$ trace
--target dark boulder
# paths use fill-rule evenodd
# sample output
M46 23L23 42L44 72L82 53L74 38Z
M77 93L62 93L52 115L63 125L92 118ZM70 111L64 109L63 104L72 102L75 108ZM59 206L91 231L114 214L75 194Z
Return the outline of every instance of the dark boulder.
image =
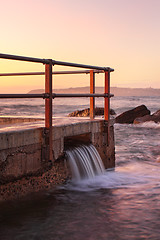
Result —
M90 108L89 108L82 110L78 110L73 112L68 115L70 117L86 117L90 115ZM95 110L95 115L100 116L100 115L104 115L104 108L102 108L96 107ZM116 114L114 110L112 109L110 109L110 113L111 115L115 115Z
M149 115L150 113L150 109L149 111L145 105L141 105L137 107L127 111L123 113L116 117L115 122L118 123L129 123L127 124L133 123L136 118L142 117L146 115Z
M160 110L157 111L153 114L151 115L154 117L158 117L159 119L160 115Z
M147 115L142 117L137 118L134 120L134 124L136 124L143 123L148 121L152 121L156 123L159 123L160 121L160 110L158 110L158 111L151 115Z

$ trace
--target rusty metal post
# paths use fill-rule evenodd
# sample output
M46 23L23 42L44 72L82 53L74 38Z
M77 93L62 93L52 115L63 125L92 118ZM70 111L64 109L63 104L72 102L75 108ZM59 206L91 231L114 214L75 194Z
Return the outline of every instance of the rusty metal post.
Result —
M46 143L45 143L47 147L47 152L46 150L47 158L50 162L51 161L53 160L52 147L52 60L49 60L49 64L45 64L45 93L49 94L49 98L46 98L45 101L45 119L46 137Z
M110 121L110 71L105 71L105 86L104 93L109 95L107 96L109 97L105 97L104 100L104 120L107 121L107 143L109 146L109 139L110 131L109 133Z
M104 93L109 95L107 96L109 97L105 97L104 100L104 119L107 121L109 121L110 117L110 73L109 71L105 71L105 86Z
M94 94L95 92L95 74L93 70L90 70L90 94ZM90 119L94 119L95 115L95 99L94 97L90 97Z

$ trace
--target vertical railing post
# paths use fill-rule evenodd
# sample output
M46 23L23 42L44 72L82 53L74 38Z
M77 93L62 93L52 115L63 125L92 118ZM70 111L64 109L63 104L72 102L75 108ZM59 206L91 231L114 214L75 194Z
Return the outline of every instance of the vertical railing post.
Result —
M107 125L107 137L108 135L107 143L109 146L109 137L110 131L109 133L110 121L110 71L105 71L105 86L104 93L109 95L107 96L109 97L105 97L104 100L104 120L108 122Z
M93 94L95 93L95 74L93 70L90 70L90 93ZM94 119L95 115L95 99L94 97L90 97L90 119Z
M47 158L50 162L51 161L53 160L52 147L52 60L50 60L49 64L45 64L45 93L49 94L49 98L46 98L45 101L45 120L46 136L46 142L47 150L46 155L47 153Z
M108 121L110 120L110 73L109 71L105 71L105 86L104 93L109 95L107 96L109 97L105 97L104 102L104 119Z

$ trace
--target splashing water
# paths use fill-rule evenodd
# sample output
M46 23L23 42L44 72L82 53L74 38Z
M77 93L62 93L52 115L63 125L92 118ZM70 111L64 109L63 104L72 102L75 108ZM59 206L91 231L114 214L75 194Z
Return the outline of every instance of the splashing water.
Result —
M70 167L71 169L73 179L78 181L82 179L89 179L94 177L97 175L103 174L105 171L105 167L104 169L103 163L99 154L95 147L91 144L87 146L86 145L82 145L78 147L74 147L73 149L65 151L68 158Z

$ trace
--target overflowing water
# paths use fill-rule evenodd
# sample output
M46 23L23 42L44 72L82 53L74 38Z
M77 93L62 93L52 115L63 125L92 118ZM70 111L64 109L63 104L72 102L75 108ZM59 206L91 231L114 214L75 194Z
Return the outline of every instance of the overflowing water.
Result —
M77 240L107 240L130 240L134 239L139 240L143 239L156 240L160 240L160 229L159 225L160 219L160 124L149 122L137 125L129 124L115 124L116 158L116 165L115 169L109 169L91 178L84 178L80 180L75 179L62 186L43 193L33 194L21 200L0 204L0 238L4 240L28 240L32 239ZM44 116L43 102L39 100L32 101L28 100L21 102L18 100L1 102L1 115L24 115L31 116L35 115ZM152 113L159 109L160 97L114 97L111 101L111 107L115 110L117 114L130 109L139 105L144 104L150 109ZM83 99L80 104L78 99L74 101L66 100L56 100L54 107L54 112L56 116L68 113L75 110L88 107L88 99ZM97 99L97 106L102 106L102 99ZM34 106L26 108L23 105ZM39 104L37 108L35 104Z
M90 179L95 177L95 176L104 174L105 170L103 163L99 154L95 147L91 144L89 146L81 145L72 149L67 150L66 153L69 163L72 174L73 181L79 181L83 179Z

